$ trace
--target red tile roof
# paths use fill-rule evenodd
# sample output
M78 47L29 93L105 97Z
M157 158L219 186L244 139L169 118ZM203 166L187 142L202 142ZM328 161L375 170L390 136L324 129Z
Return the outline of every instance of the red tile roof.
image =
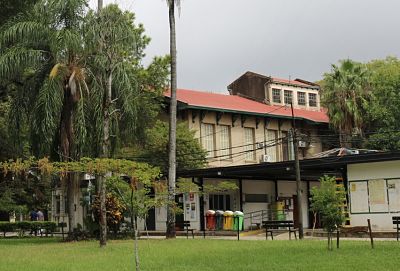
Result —
M205 109L207 108L216 110L215 109L259 115L273 116L286 118L291 117L291 111L290 107L270 105L244 98L239 96L212 93L182 89L178 89L177 94L177 100L182 103L184 103L191 107L197 107ZM321 123L328 123L329 119L325 110L319 111L312 111L300 109L294 109L294 113L295 117ZM166 91L165 96L169 98L170 93Z

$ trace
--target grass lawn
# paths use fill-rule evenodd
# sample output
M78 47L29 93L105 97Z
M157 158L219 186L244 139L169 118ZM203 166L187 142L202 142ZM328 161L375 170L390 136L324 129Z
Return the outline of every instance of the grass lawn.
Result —
M399 270L400 258L400 243L394 242L376 242L376 249L371 249L368 242L360 241L342 241L340 250L327 251L325 241L261 241L208 240L198 239L193 240L179 239L176 240L142 240L139 244L142 270L188 270L192 271L219 270L308 270ZM7 271L37 271L50 271L74 270L78 271L105 270L117 271L126 270L134 270L133 241L110 241L105 249L100 249L97 242L93 241L72 243L61 243L54 239L36 238L29 239L0 239L0 271Z

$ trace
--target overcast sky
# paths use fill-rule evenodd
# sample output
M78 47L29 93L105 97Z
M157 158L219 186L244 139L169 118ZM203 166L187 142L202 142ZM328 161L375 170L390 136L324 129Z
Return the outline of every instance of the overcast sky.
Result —
M192 89L217 92L224 92L229 83L248 70L281 78L301 78L312 81L321 79L323 73L330 70L330 64L335 63L340 59L347 58L362 61L400 55L399 13L400 7L400 0L182 0L181 14L177 17L178 87ZM118 3L121 8L133 11L136 15L137 21L144 24L147 34L153 40L147 50L146 64L156 55L166 55L169 51L169 34L167 0L104 0L105 4ZM91 0L91 6L95 8L98 0Z

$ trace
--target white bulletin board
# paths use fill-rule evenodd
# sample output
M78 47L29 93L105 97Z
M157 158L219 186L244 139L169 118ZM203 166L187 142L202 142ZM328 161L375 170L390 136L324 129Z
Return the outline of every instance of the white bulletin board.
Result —
M387 196L386 181L383 179L377 179L373 180L369 180L368 183L369 196L370 212L388 212L388 203Z
M400 212L400 179L388 179L387 182L387 186L389 201L389 212Z
M356 182L349 182L350 195L351 213L368 213L369 211L368 190L368 182L366 181L358 181Z

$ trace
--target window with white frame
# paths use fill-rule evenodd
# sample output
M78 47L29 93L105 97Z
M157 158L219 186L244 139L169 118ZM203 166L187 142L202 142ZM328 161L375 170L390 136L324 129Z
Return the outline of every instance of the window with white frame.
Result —
M299 92L298 91L297 96L298 105L305 106L306 104L306 97L305 92Z
M316 107L317 105L317 94L313 93L309 93L308 95L309 101L309 106L312 107Z
M220 151L219 155L221 156L221 159L227 159L231 158L231 146L230 127L227 125L220 125L219 128L220 129L219 136L219 142L220 146L219 147Z
M293 92L289 90L284 90L284 100L285 104L291 104L292 102L292 100Z
M208 124L202 123L201 126L201 140L203 148L207 151L207 158L210 158L215 156L215 144L214 137L215 139L214 127L216 127L212 124Z
M275 103L281 103L281 91L282 90L273 88L272 91L272 101Z
M266 152L269 157L269 161L272 162L277 162L278 147L279 145L277 144L278 132L277 130L267 130L266 136L267 134L266 148Z
M244 128L244 138L245 140L244 145L244 149L245 153L244 153L246 162L247 161L254 161L255 159L255 145L254 147L255 141L255 133L254 128Z

